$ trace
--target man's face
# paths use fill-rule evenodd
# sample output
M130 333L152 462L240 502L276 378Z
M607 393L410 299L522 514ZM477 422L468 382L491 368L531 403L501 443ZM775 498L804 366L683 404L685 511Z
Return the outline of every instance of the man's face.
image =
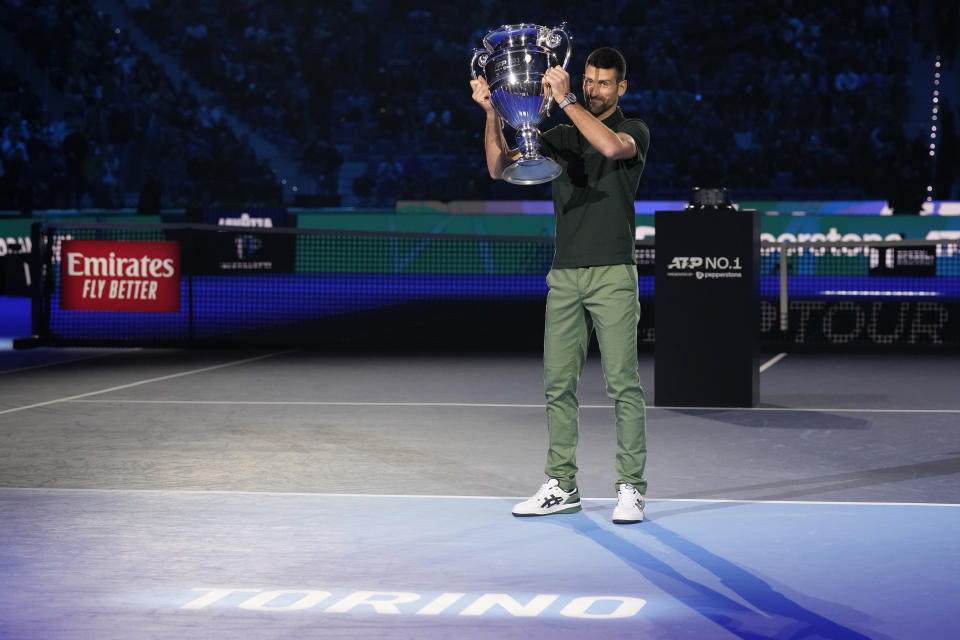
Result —
M626 80L617 82L615 69L605 69L587 65L584 72L583 91L588 110L595 116L599 116L613 110L617 104L618 98L626 91Z

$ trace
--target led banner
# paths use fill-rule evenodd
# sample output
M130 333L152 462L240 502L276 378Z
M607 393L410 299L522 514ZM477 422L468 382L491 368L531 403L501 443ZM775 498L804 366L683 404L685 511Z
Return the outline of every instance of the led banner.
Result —
M844 345L865 347L912 346L960 346L960 305L952 301L912 300L838 299L792 299L788 306L788 328L784 331L780 329L780 309L775 301L765 300L761 302L761 339L777 348L793 346L837 346Z
M194 246L195 254L191 256L193 273L214 274L263 273L285 273L293 270L295 249L294 235L257 232L260 230L286 226L287 214L283 209L254 209L242 210L220 209L207 209L204 213L203 222L226 228L222 233L202 236L202 242Z
M31 274L29 268L29 262L32 245L29 222L13 221L0 224L0 296L7 296L26 297L30 295Z
M146 242L67 240L61 244L61 286L60 309L76 310L144 312L180 312L180 251L177 242Z

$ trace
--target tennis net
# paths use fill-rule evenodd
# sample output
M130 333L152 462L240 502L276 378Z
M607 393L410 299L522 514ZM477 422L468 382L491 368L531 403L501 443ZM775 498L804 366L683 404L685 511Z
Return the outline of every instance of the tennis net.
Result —
M553 257L553 238L365 231L235 227L209 225L56 223L34 226L33 343L60 345L270 344L387 348L429 346L540 349L546 289L545 276ZM960 346L960 241L765 242L760 249L760 339L770 348L851 346ZM638 331L640 344L650 346L655 341L655 240L637 241L637 267L643 313ZM174 251L177 257L177 282L142 283L151 276L129 261L140 261L152 250ZM96 273L81 273L81 255Z

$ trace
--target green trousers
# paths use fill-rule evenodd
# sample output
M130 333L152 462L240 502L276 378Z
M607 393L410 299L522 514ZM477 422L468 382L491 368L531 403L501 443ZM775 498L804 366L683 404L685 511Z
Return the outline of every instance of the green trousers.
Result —
M552 269L547 276L548 292L545 316L544 347L544 380L549 443L545 470L548 477L558 478L562 488L568 490L576 486L576 453L579 435L579 404L577 396L578 384L586 358L592 332L597 335L607 393L614 403L617 438L616 470L618 477L616 484L629 483L646 493L644 474L646 458L645 399L638 372L637 347L637 327L640 315L637 272L634 265L616 265L570 269Z

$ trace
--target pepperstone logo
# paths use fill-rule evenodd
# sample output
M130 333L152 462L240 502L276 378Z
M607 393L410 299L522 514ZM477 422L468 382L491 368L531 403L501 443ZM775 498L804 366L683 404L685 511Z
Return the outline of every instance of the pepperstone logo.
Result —
M715 257L695 256L675 256L667 266L667 277L694 277L698 280L724 278L743 278L743 270L741 258L737 256L732 258L724 256Z
M366 591L362 590L338 592L319 589L284 589L268 590L253 588L192 588L193 594L178 608L182 610L233 609L279 613L310 610L325 614L362 614L432 616L446 615L465 616L560 617L596 620L629 618L638 614L648 602L643 598L604 595L596 596L562 596L558 594L538 594L514 595L503 593L485 593L441 592L420 593L405 591Z
M60 308L70 310L149 312L178 312L180 308L180 258L179 245L175 242L136 242L68 240L63 242L61 253L61 287Z

